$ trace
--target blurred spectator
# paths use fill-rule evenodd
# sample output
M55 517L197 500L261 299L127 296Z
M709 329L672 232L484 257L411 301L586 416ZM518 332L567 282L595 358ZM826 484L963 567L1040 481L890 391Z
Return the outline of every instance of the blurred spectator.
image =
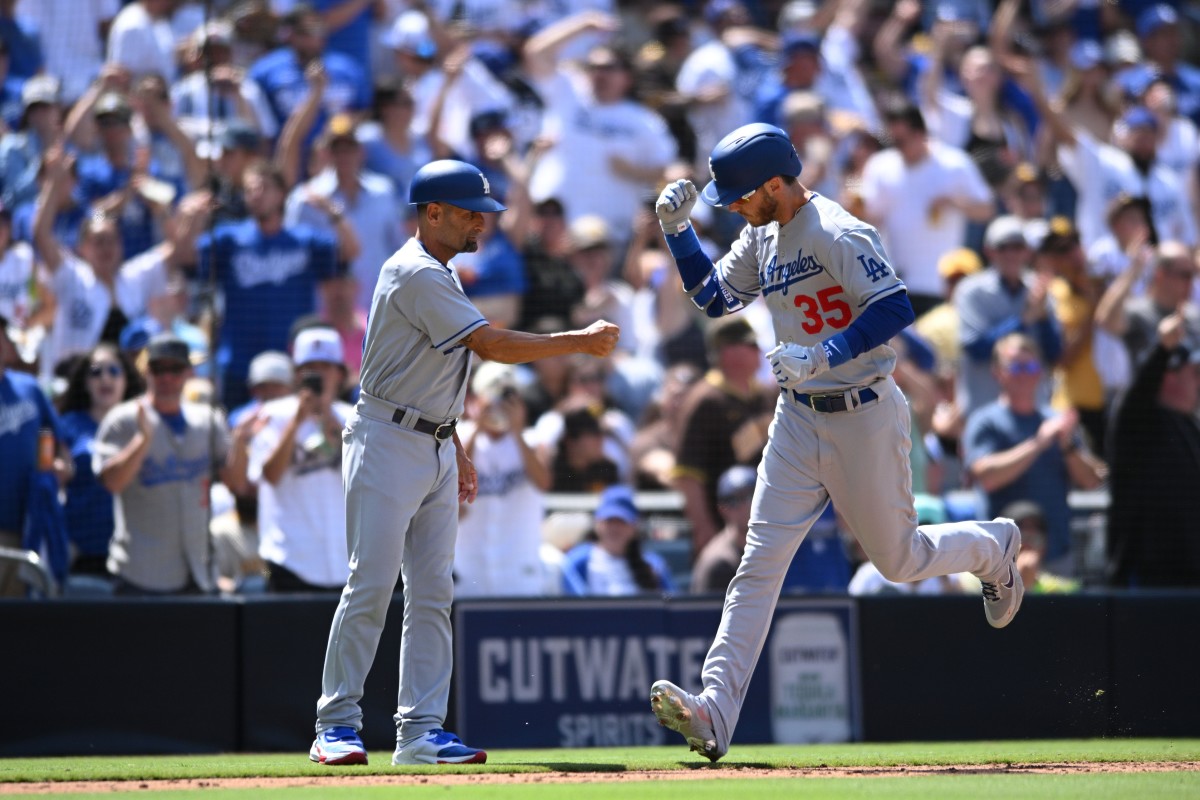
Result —
M4 316L10 325L23 333L35 311L37 295L33 253L28 244L14 240L11 211L0 206L0 316Z
M574 220L569 227L569 249L567 255L571 268L579 280L583 290L583 297L570 308L572 326L584 327L598 319L606 319L620 326L622 331L622 340L618 346L621 350L636 351L636 343L628 340L634 328L631 314L632 288L622 280L614 278L617 242L610 226L601 215L585 215Z
M1049 284L1052 276L1044 272L1035 274L1028 269L1032 255L1021 221L1010 215L998 217L989 224L984 237L984 251L989 265L984 271L963 280L956 290L954 301L959 317L959 334L964 357L960 363L955 400L965 416L995 400L1000 392L994 368L995 344L1008 333L1021 332L1032 336L1037 343L1039 355L1049 364L1056 364L1061 352L1061 333L1049 303Z
M174 5L173 0L130 0L114 18L108 32L108 63L121 66L136 77L148 74L156 74L170 82L174 80L177 70L175 36L170 19Z
M645 416L641 419L630 448L630 456L633 466L635 485L638 489L665 490L670 488L676 462L675 450L680 434L682 404L690 388L703 374L694 364L682 362L669 367L664 373L661 385Z
M1026 334L1010 333L995 343L993 367L1000 390L999 399L972 412L968 418L963 443L965 465L986 499L986 517L998 517L1003 508L1018 500L1034 501L1043 509L1047 523L1047 557L1050 568L1067 575L1074 573L1070 550L1068 492L1070 488L1094 489L1101 485L1107 471L1104 463L1086 449L1078 432L1078 415L1073 409L1057 414L1039 402L1039 386L1045 368L1037 343Z
M1111 143L1095 138L1059 109L1049 102L1034 70L1026 69L1022 76L1057 146L1057 160L1078 194L1076 221L1085 249L1090 247L1105 233L1105 215L1112 200L1121 193L1149 199L1154 229L1162 240L1177 239L1193 245L1197 242L1197 224L1188 189L1180 176L1158 160L1160 131L1158 118L1142 105L1128 107L1112 129Z
M520 319L522 298L527 286L523 260L509 239L497 215L483 215L484 227L478 238L478 247L476 251L455 256L455 266L467 295L492 326L512 329Z
M268 592L340 591L350 571L347 550L345 502L341 474L341 432L353 408L337 399L347 374L340 337L330 328L312 328L299 333L293 346L298 388L296 392L264 404L260 413L265 422L250 444L247 478L258 487L258 519L259 553L266 564Z
M959 370L962 354L958 314L955 304L955 294L964 279L980 272L983 267L982 261L972 249L959 248L947 252L939 258L937 267L939 275L943 281L945 300L918 318L915 323L915 331L933 346L937 359L936 373L942 378L952 380Z
M358 112L371 107L371 84L358 62L339 52L326 52L326 30L320 16L310 5L299 5L284 17L282 28L285 44L257 60L247 73L263 91L280 129L308 94L313 68L319 66L327 82L309 137L305 141L305 146L326 127L328 117L344 112Z
M680 437L676 448L676 463L673 473L673 487L683 495L685 515L691 527L693 556L697 555L720 529L716 492L718 478L734 464L757 465L765 445L767 429L778 395L778 387L760 382L758 375L762 357L754 330L743 317L726 317L711 324L708 331L708 347L711 370L689 390L679 414Z
M559 50L575 37L588 32L613 32L619 25L615 18L595 12L582 12L547 26L525 42L525 65L546 105L543 134L553 145L534 165L529 186L531 199L536 203L554 196L563 203L569 223L586 215L598 215L606 221L620 252L637 211L661 179L662 171L676 156L677 146L662 118L629 95L633 85L632 66L625 53L609 45L596 46L588 53L581 72L559 61ZM578 169L579 164L589 164L588 170Z
M552 485L549 467L530 443L525 404L517 389L515 368L494 362L483 362L475 369L468 406L468 418L458 433L477 471L479 491L474 503L461 505L455 556L455 594L456 598L483 596L533 596L558 593L558 587L548 587L541 554L541 528L544 512L542 495Z
M202 188L206 175L204 164L197 154L195 145L173 117L169 84L159 75L146 75L135 82L132 103L137 112L134 122L137 146L147 148L157 178L168 182L176 191L169 199L158 201L160 205L168 206L174 197L185 193L191 188Z
M994 198L977 167L963 150L930 140L921 111L914 105L898 102L886 107L884 113L891 147L870 157L863 168L861 193L867 219L880 230L898 275L904 280L917 317L941 301L941 282L937 272L937 259L946 252L965 245L968 221L986 221L994 215Z
M569 551L563 566L564 594L579 596L621 596L645 593L670 593L674 589L667 564L656 553L643 550L639 528L641 519L632 490L623 484L607 487L601 495L594 517L593 539L580 544Z
M29 510L32 483L35 472L45 465L39 466L40 431L47 429L53 433L56 443L63 440L57 416L32 376L13 369L19 362L14 344L9 334L9 321L0 315L0 463L4 464L5 479L0 482L0 547L21 548ZM0 597L24 597L25 585L18 576L17 564L11 562L0 563ZM56 464L64 478L68 466Z
M192 36L193 58L198 67L171 84L170 95L174 115L180 127L194 140L219 139L230 124L236 122L271 140L278 136L279 126L262 91L255 81L247 79L244 69L233 63L233 27L229 22L218 19L209 21Z
M409 189L413 175L420 166L433 160L432 152L425 138L413 130L414 100L399 79L381 79L375 83L370 118L357 125L356 134L364 149L366 169L390 178L399 204L399 212L406 215Z
M328 34L327 47L329 51L341 54L356 61L364 72L369 72L370 62L369 58L371 17L377 10L375 0L311 0L311 5L319 14Z
M797 90L789 93L783 100L780 111L781 125L795 146L801 159L802 171L799 177L804 185L819 193L832 198L838 197L841 191L842 179L840 167L841 152L846 146L839 147L840 133L831 127L824 102L817 93L807 90Z
M34 223L34 242L48 273L49 287L56 301L56 316L42 355L41 374L48 377L63 358L90 350L99 341L116 343L129 320L144 313L151 298L165 292L168 262L173 261L173 251L161 246L123 263L123 247L116 223L108 216L93 216L85 221L80 234L77 255L60 247L54 237L52 226L69 186L70 159L57 150L46 155L48 179L42 190Z
M585 406L566 408L562 413L562 433L556 444L551 446L552 457L550 491L558 493L594 493L619 481L618 465L604 453L605 435L599 419L591 409Z
M11 75L21 78L28 78L42 71L43 61L40 41L36 30L26 20L17 18L15 11L17 0L3 0L0 4L0 37L9 55L9 70Z
M1028 223L1046 218L1048 209L1047 188L1047 181L1044 173L1031 163L1022 161L1013 168L1007 180L1000 188L1001 205L1004 211Z
M368 312L358 304L360 293L358 280L351 274L347 272L338 274L323 283L321 308L316 313L300 317L292 324L293 340L300 330L311 327L330 327L337 331L342 340L346 368L348 373L345 383L345 390L352 393L359 383Z
M399 72L415 104L412 119L412 131L432 146L438 141L456 152L475 157L469 131L470 120L480 112L507 109L513 104L510 93L478 58L473 57L467 43L457 41L447 34L443 37L450 45L441 52L429 17L425 12L410 10L399 15L383 42L392 49ZM450 71L459 71L449 87L445 85L450 79L438 57L453 64ZM438 96L442 96L442 112L434 119L434 108Z
M103 486L115 495L115 531L109 550L108 571L116 576L117 594L138 595L186 594L213 590L214 580L208 524L209 487L214 473L228 483L228 474L245 469L227 461L244 457L244 451L228 448L228 432L223 415L209 406L184 402L181 395L191 369L187 344L168 333L153 338L147 348L148 389L144 395L116 406L104 418L97 432L93 468Z
M1094 317L1099 295L1099 286L1089 274L1077 231L1068 218L1056 217L1045 225L1039 241L1033 242L1035 269L1053 276L1049 289L1057 322L1061 330L1062 352L1055 367L1053 407L1060 410L1071 408L1077 412L1091 451L1102 458L1105 452L1106 402L1103 384L1094 357Z
M586 409L598 421L603 439L602 450L605 459L616 466L619 481L630 482L632 472L628 450L635 432L635 422L613 403L607 389L607 382L610 378L608 362L577 355L567 357L562 393L554 408L543 413L536 421L534 439L544 451L553 450L566 434L566 417L581 409Z
M38 76L27 81L22 90L21 100L23 109L18 129L5 134L0 140L0 202L10 211L19 205L34 201L38 192L38 177L43 155L49 145L61 136L62 118L58 79L51 76Z
M144 390L142 379L133 363L111 344L100 344L74 362L65 391L58 401L64 445L69 451L75 466L73 479L66 485L65 519L73 556L69 573L109 578L106 562L115 525L113 495L98 481L93 469L93 459L100 422L112 408L141 394Z
M245 404L230 411L229 416L230 423L236 427L244 417L256 415L265 404L292 394L294 389L294 369L292 360L286 353L277 351L265 351L256 355L250 362L247 379L247 387L251 399Z
M62 79L62 100L69 105L80 97L99 72L103 60L105 40L103 36L121 7L120 0L20 0L17 18L38 35L44 56L45 73Z
M1149 259L1151 252L1151 223L1148 205L1146 199L1122 193L1116 196L1108 205L1105 215L1105 233L1086 250L1090 273L1108 288L1121 275L1131 268L1135 259L1144 257ZM1122 291L1136 297L1145 293L1145 281L1141 280L1138 285L1131 284ZM1145 270L1139 269L1140 276Z
M1184 176L1194 175L1200 160L1200 136L1195 122L1178 111L1176 93L1169 78L1157 74L1138 99L1155 117L1161 137L1157 153L1157 160L1166 167ZM1194 183L1189 184L1185 176L1184 180L1185 189L1190 193L1194 191ZM1189 194L1194 211L1198 201L1195 194Z
M1077 580L1062 577L1046 571L1043 567L1046 551L1046 520L1038 504L1027 501L1019 501L1006 506L1001 512L1001 516L1013 519L1021 530L1022 541L1016 564L1028 591L1037 594L1054 594L1074 592L1080 588Z
M244 182L251 164L259 159L262 139L256 131L241 121L230 121L216 138L213 167L208 183L213 197L211 222L215 225L228 222L242 222L252 215L246 204Z
M724 524L716 536L707 543L699 553L692 570L691 593L717 592L724 593L738 568L745 548L752 500L757 475L754 468L742 465L736 465L723 472L718 481L716 494L718 509Z
M651 109L661 116L679 147L678 157L692 163L697 158L696 135L688 119L688 106L693 98L677 88L677 79L682 66L693 51L691 23L685 8L672 3L657 4L647 12L648 39L639 49L634 59L634 92ZM719 74L711 77L720 82L722 78Z
M547 316L560 315L577 304L583 297L582 281L567 261L567 255L572 247L562 203L556 199L550 198L533 205L525 239L515 243L521 249L528 285L522 300L522 314L518 329L529 330L536 321Z
M1098 140L1106 140L1119 113L1115 93L1111 90L1109 70L1103 59L1102 45L1093 40L1085 39L1076 42L1069 50L1069 70L1060 89L1056 94L1057 103L1068 117Z
M265 350L285 350L292 321L316 309L316 298L321 285L335 274L341 242L304 226L286 227L283 218L285 191L283 175L275 168L261 161L250 166L243 180L251 220L220 225L199 237L190 253L187 241L180 262L197 264L196 277L206 283L213 271L225 298L224 315L219 322L217 365L221 372L223 404L230 409L246 400L245 381L251 357ZM341 218L338 230L346 225Z
M10 74L10 58L7 44L0 37L0 121L5 129L16 129L19 125L22 112L22 92L26 79Z
M363 170L364 152L355 135L355 122L349 115L339 114L332 118L317 144L327 164L310 180L295 187L290 193L285 207L284 222L285 227L306 226L330 236L343 237L342 219L352 229L359 245L357 255L350 261L349 270L357 282L359 290L356 306L369 309L380 270L385 262L402 245L405 238L401 225L401 214L389 178Z
M1108 574L1113 585L1135 587L1194 587L1200 584L1200 540L1195 532L1200 503L1200 424L1196 421L1200 405L1200 349L1184 347L1185 325L1178 311L1165 317L1157 326L1158 342L1137 368L1132 385L1116 408L1111 443L1113 470L1108 521Z
M1097 309L1097 322L1113 335L1123 340L1133 363L1138 364L1155 347L1158 325L1168 316L1176 312L1181 314L1184 325L1183 346L1191 348L1200 347L1200 309L1192 298L1197 266L1191 249L1179 242L1165 241L1157 247L1152 256L1147 253L1136 253L1129 268L1116 278L1102 297ZM1154 265L1145 295L1130 297L1130 291L1138 282L1151 259Z
M1117 74L1114 81L1129 95L1139 94L1138 89L1157 76L1165 77L1177 94L1179 111L1200 126L1200 69L1183 61L1183 28L1178 12L1171 4L1161 3L1147 7L1143 6L1136 19L1134 29L1138 37L1144 59Z

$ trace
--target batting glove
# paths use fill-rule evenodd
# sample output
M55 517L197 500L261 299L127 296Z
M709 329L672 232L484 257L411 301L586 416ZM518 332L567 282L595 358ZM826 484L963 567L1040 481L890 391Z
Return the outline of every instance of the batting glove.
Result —
M698 199L698 192L691 180L681 179L666 186L656 201L655 212L665 234L678 234L690 226L690 214Z
M792 343L782 343L767 353L767 358L771 365L777 381L781 386L799 385L829 368L828 357L822 345L809 346Z

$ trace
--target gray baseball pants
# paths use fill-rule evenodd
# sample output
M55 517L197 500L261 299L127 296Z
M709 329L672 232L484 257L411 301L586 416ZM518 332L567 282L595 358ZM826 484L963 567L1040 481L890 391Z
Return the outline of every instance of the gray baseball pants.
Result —
M830 499L882 576L896 582L909 582L963 571L990 578L1003 567L1003 548L998 538L1005 526L991 522L966 522L918 526L911 486L909 410L905 398L890 377L874 386L880 399L854 409L836 413L822 413L781 396L760 466L744 555L727 592L719 629L703 666L701 699L710 709L719 751L727 750L739 717L747 688L765 641L785 574L804 537Z
M441 727L446 717L453 661L450 615L453 593L452 573L458 513L458 484L454 442L397 426L382 409L361 404L343 432L343 477L345 486L350 574L332 622L322 677L322 693L317 705L317 731L343 725L361 730L363 686L376 652L398 576L402 574L404 604L396 720L398 742Z

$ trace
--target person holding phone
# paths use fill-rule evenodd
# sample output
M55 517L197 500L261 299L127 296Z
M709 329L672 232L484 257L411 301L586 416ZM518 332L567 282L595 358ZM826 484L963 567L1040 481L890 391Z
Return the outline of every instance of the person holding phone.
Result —
M340 591L349 573L341 469L340 433L352 408L337 399L347 374L341 338L333 328L318 327L302 330L296 337L292 352L297 374L297 393L266 403L260 413L262 426L251 442L247 477L258 486L259 553L268 569L267 589L272 592Z

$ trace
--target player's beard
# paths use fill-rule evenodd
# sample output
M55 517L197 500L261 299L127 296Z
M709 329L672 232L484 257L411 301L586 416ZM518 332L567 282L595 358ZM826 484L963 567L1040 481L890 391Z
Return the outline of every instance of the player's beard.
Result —
M473 237L466 237L463 244L459 249L460 253L476 252L479 248L478 239Z

